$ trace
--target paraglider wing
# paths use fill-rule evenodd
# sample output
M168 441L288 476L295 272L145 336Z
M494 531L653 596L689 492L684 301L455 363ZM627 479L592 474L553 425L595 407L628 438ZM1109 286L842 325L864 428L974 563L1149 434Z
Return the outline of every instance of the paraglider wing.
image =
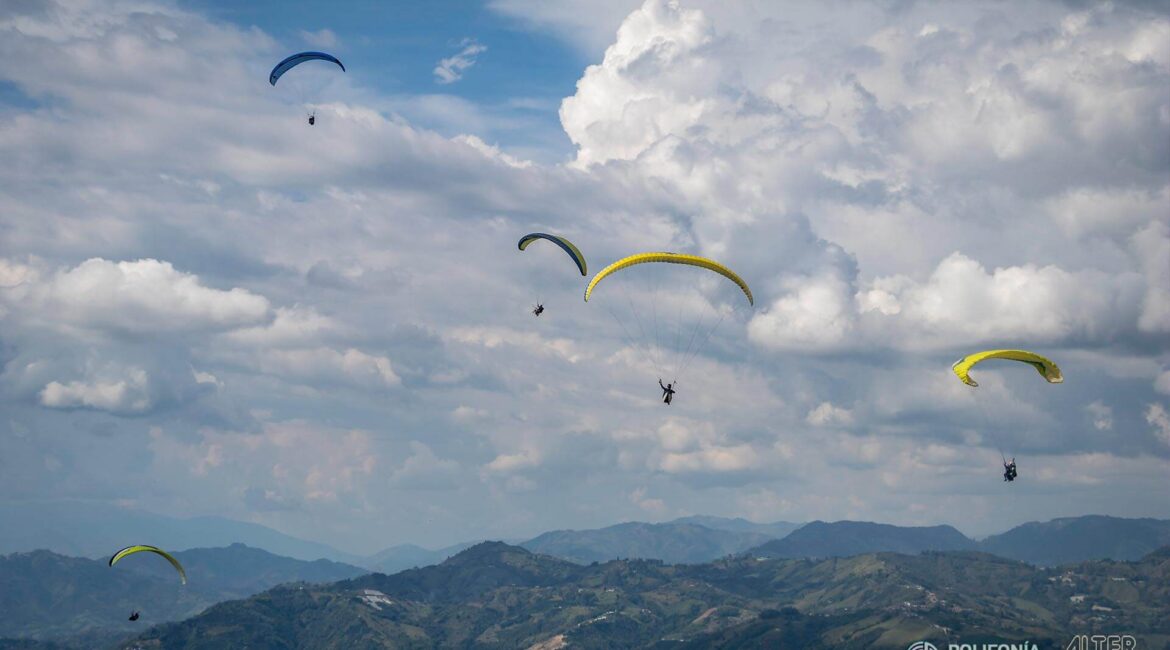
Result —
M271 72L269 80L271 85L275 86L280 77L289 70L298 65L304 62L312 60L325 60L336 64L345 72L345 68L340 60L333 56L322 52L308 51L291 55L276 65Z
M665 252L635 254L619 260L611 264L598 273L590 282L585 290L584 299L588 301L593 290L601 280L616 272L634 265L649 263L665 263L689 265L704 268L715 272L725 277L737 285L743 292L750 304L754 306L754 298L749 287L744 280L729 268L715 261L698 256Z
M987 359L1004 359L1018 361L1032 365L1049 383L1063 383L1063 377L1059 368L1053 361L1034 353L1021 350L989 350L966 356L953 364L952 368L956 376L967 385L974 387L978 386L977 382L968 375L973 366Z
M151 552L159 555L166 559L178 572L181 578L182 584L186 584L187 580L185 571L177 559L165 551L154 546L144 545L134 545L122 549L115 553L109 560L109 566L112 567L122 559L130 555L141 552Z
M518 248L522 251L526 249L529 244L538 239L544 239L552 242L564 250L574 262L578 268L582 276L587 276L587 267L585 259L580 251L575 245L565 238L559 236L543 233L531 233L521 238L518 243Z

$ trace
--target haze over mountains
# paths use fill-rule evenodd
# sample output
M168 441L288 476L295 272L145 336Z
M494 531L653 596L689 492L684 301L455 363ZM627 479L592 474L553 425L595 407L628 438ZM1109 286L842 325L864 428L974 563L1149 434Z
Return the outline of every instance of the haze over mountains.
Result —
M504 540L530 550L584 564L622 558L656 559L669 563L701 563L744 552L778 558L845 556L877 552L917 553L923 551L978 550L1039 565L1050 565L1094 559L1135 560L1170 541L1170 521L1154 519L1131 519L1094 515L1025 524L978 541L949 526L909 527L867 522L760 523L713 516L690 516L663 523L628 522L598 529L549 531L532 538ZM146 540L169 550L224 547L238 542L276 555L307 561L326 559L385 573L436 564L482 540L472 540L434 550L411 544L394 545L369 556L343 552L326 544L298 539L261 525L214 517L181 519L135 510L78 503L35 504L0 504L0 554L45 549L64 555L102 558L121 546Z
M282 556L309 561L321 559L352 563L362 562L362 556L342 552L326 544L299 539L262 525L217 517L178 518L100 503L53 501L47 502L0 503L0 553L6 553L44 549L67 555L90 557L107 556L118 548L147 539L154 545L173 550L227 546L239 542Z

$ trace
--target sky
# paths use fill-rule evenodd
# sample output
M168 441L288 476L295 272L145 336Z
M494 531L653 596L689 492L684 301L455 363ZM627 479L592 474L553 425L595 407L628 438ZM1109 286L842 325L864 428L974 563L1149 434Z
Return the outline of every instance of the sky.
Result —
M1170 12L1158 3L1012 2L717 2L712 0L258 3L16 0L0 8L0 501L98 503L180 516L215 515L254 522L360 554L407 542L430 546L705 513L760 521L867 520L906 525L950 524L971 535L994 534L1022 522L1083 514L1170 518L1170 134ZM530 231L561 233L581 247L592 272L633 252L669 250L722 260L750 284L756 305L731 311L684 372L674 404L662 405L654 366L622 320L617 278L584 303L585 279L553 245L516 250L516 239ZM682 326L727 306L726 284L672 266L630 278L629 312L662 302ZM1066 381L1049 385L1028 367L1000 362L976 367L977 390L958 382L949 365L971 351L1001 347L1034 350L1058 362ZM347 72L313 61L270 87L267 72L287 54L312 48L337 54ZM1001 452L1018 457L1021 479L1008 487L999 478Z

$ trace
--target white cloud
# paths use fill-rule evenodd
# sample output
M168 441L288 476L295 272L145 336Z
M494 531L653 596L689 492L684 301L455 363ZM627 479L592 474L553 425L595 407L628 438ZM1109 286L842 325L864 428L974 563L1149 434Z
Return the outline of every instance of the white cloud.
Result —
M458 327L451 330L448 335L453 340L463 343L481 345L490 349L502 346L509 346L560 357L574 364L583 358L583 352L576 343L566 338L558 338L548 339L535 332L526 332L502 328L472 327Z
M298 33L302 39L311 46L319 48L330 48L336 46L338 42L336 34L331 30L327 28L323 28L314 32L312 31L302 30Z
M728 446L713 445L686 452L667 452L658 459L657 467L666 473L721 472L739 472L761 466L764 460L750 445L740 444Z
M1146 273L1147 285L1138 324L1142 331L1161 334L1170 333L1170 271L1170 226L1164 213L1161 221L1153 221L1134 236L1134 242Z
M476 64L476 57L489 49L473 39L465 39L459 44L463 49L453 56L441 59L433 70L436 83L443 84L449 84L462 79L464 72Z
M276 349L263 352L260 358L260 367L264 372L278 376L313 382L321 381L338 383L360 388L370 389L391 388L401 384L401 378L394 372L390 359L384 356L371 355L353 348L342 351L322 347L310 349Z
M1152 403L1148 405L1145 415L1145 418L1148 424L1152 426L1155 434L1165 445L1170 446L1170 415L1161 403Z
M322 336L335 333L339 328L334 320L320 314L311 308L298 305L290 308L279 307L275 311L275 315L272 321L259 326L236 329L226 334L225 338L230 341L252 346L283 347L303 345L319 341Z
M440 458L426 444L412 440L410 447L413 453L393 473L391 482L400 488L427 489L439 489L453 487L460 468L459 464L453 460Z
M497 146L489 145L479 138L473 135L462 134L454 138L455 141L464 143L486 156L500 161L514 168L524 168L531 167L533 163L531 161L521 160L502 152Z
M1164 370L1155 378L1154 387L1155 391L1162 394L1170 395L1170 370Z
M148 390L149 377L144 370L136 368L127 369L125 378L113 380L73 381L63 384L54 380L47 384L40 394L40 400L43 405L53 408L69 408L86 407L116 413L132 414L148 410L151 405Z
M1142 277L1134 272L1115 276L1091 270L1069 272L1054 266L1023 265L995 269L989 273L979 262L956 252L940 262L925 282L917 283L903 277L876 278L860 297L861 308L879 320L894 319L904 332L914 332L920 335L906 342L918 346L932 343L948 345L960 341L1018 340L1047 342L1109 338L1125 332L1136 321L1140 309Z
M117 262L93 258L71 269L59 271L40 283L4 293L11 306L20 306L23 318L38 317L46 321L68 323L79 327L145 333L222 330L260 322L268 317L269 303L265 298L240 288L221 290L203 286L198 276L176 270L170 263L151 259Z
M662 2L651 0L629 15L618 29L617 40L607 48L602 64L590 66L578 82L576 95L563 100L560 115L566 132L578 148L577 161L582 164L603 162L610 159L631 159L667 135L681 131L699 122L707 105L714 67L704 60L689 55L712 39L711 25L700 10L682 9L677 0Z
M835 406L830 402L821 402L816 408L809 411L806 417L806 422L814 426L820 427L837 425L842 426L848 426L852 424L854 420L852 412L848 409Z
M1096 400L1088 404L1085 408L1090 415L1094 428L1100 431L1113 430L1113 410L1101 400Z
M452 411L452 417L455 421L463 423L472 423L487 418L490 414L487 410L464 405L460 405Z
M647 490L645 487L639 487L628 494L629 500L640 509L654 517L660 517L667 512L668 508L663 500L658 498L647 498Z
M1061 225L1070 235L1081 237L1100 234L1110 236L1131 234L1135 229L1162 218L1170 201L1170 187L1164 187L1155 192L1144 191L1136 188L1105 188L1080 186L1069 189L1066 193L1046 200L1046 207L1050 211L1052 220Z
M2 258L0 258L0 289L11 289L36 280L36 272L32 267Z
M491 461L485 465L485 469L495 474L511 474L520 470L537 466L541 461L541 455L539 451L532 449L527 449L511 454L499 454Z
M782 283L786 290L766 311L762 311L751 320L748 332L753 341L767 347L782 349L814 349L832 347L847 341L855 324L856 317L851 289L848 283L837 277L822 276L813 278L790 278Z

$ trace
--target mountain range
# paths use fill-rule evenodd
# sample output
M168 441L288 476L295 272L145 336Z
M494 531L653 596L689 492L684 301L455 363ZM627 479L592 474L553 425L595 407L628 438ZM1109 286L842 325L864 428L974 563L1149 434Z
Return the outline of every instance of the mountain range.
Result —
M1139 647L1164 647L1170 637L1170 547L1135 562L1094 561L1049 569L970 551L909 555L883 553L817 560L762 559L744 556L703 564L668 565L657 561L621 560L584 566L498 542L485 542L464 551L438 565L392 575L372 574L327 585L285 585L243 600L221 603L188 620L160 625L118 647L185 649L238 647L389 648L466 647L553 650L561 648L765 647L788 648L905 648L921 639L941 644L996 640L1063 648L1072 634L1123 630L1137 637Z
M905 527L863 522L757 523L745 520L710 516L690 516L659 524L629 522L598 529L549 531L530 539L506 540L530 550L586 564L621 558L656 559L671 563L699 563L742 552L780 558L843 556L882 551L909 553L931 550L978 550L1043 566L1094 559L1132 560L1170 542L1170 520L1130 519L1094 515L1026 523L999 535L975 541L950 526ZM433 550L410 544L392 546L367 557L341 551L327 544L302 540L261 525L214 517L182 519L113 506L63 502L45 503L0 504L0 553L46 549L65 555L99 558L126 544L144 541L172 550L223 547L238 542L278 555L307 561L326 559L388 574L438 563L482 540L470 541Z
M627 523L596 530L551 532L523 542L521 546L477 545L475 554L458 547L433 551L416 547L394 547L376 560L384 563L408 561L417 568L404 571L382 570L395 576L370 577L369 588L386 593L378 580L392 578L395 595L414 601L465 599L501 583L535 588L548 582L543 578L515 574L508 567L539 566L541 575L552 571L566 580L615 558L655 557L683 567L735 565L795 559L812 563L891 552L909 556L925 553L982 551L1044 567L1096 559L1137 560L1170 541L1170 521L1089 516L1030 523L981 541L970 540L950 526L902 527L864 522L810 522L776 541L753 527L770 525L708 517L707 523L727 525L735 530L712 529L690 522L659 524ZM147 625L188 618L224 601L244 598L288 582L326 583L367 574L366 568L323 560L311 562L278 556L242 544L176 552L191 578L189 586L179 588L172 567L154 556L137 556L112 569L102 560L68 557L45 551L0 556L0 637L22 637L26 646L0 640L0 647L26 647L32 641L68 643L86 639L113 642ZM768 622L742 622L752 634L779 624L823 631L825 621L767 614ZM131 609L143 610L143 619L137 624L124 620ZM498 557L484 550L506 548L508 552ZM634 569L644 565L632 560L620 565ZM983 554L985 564L997 559ZM644 566L665 566L656 561Z

